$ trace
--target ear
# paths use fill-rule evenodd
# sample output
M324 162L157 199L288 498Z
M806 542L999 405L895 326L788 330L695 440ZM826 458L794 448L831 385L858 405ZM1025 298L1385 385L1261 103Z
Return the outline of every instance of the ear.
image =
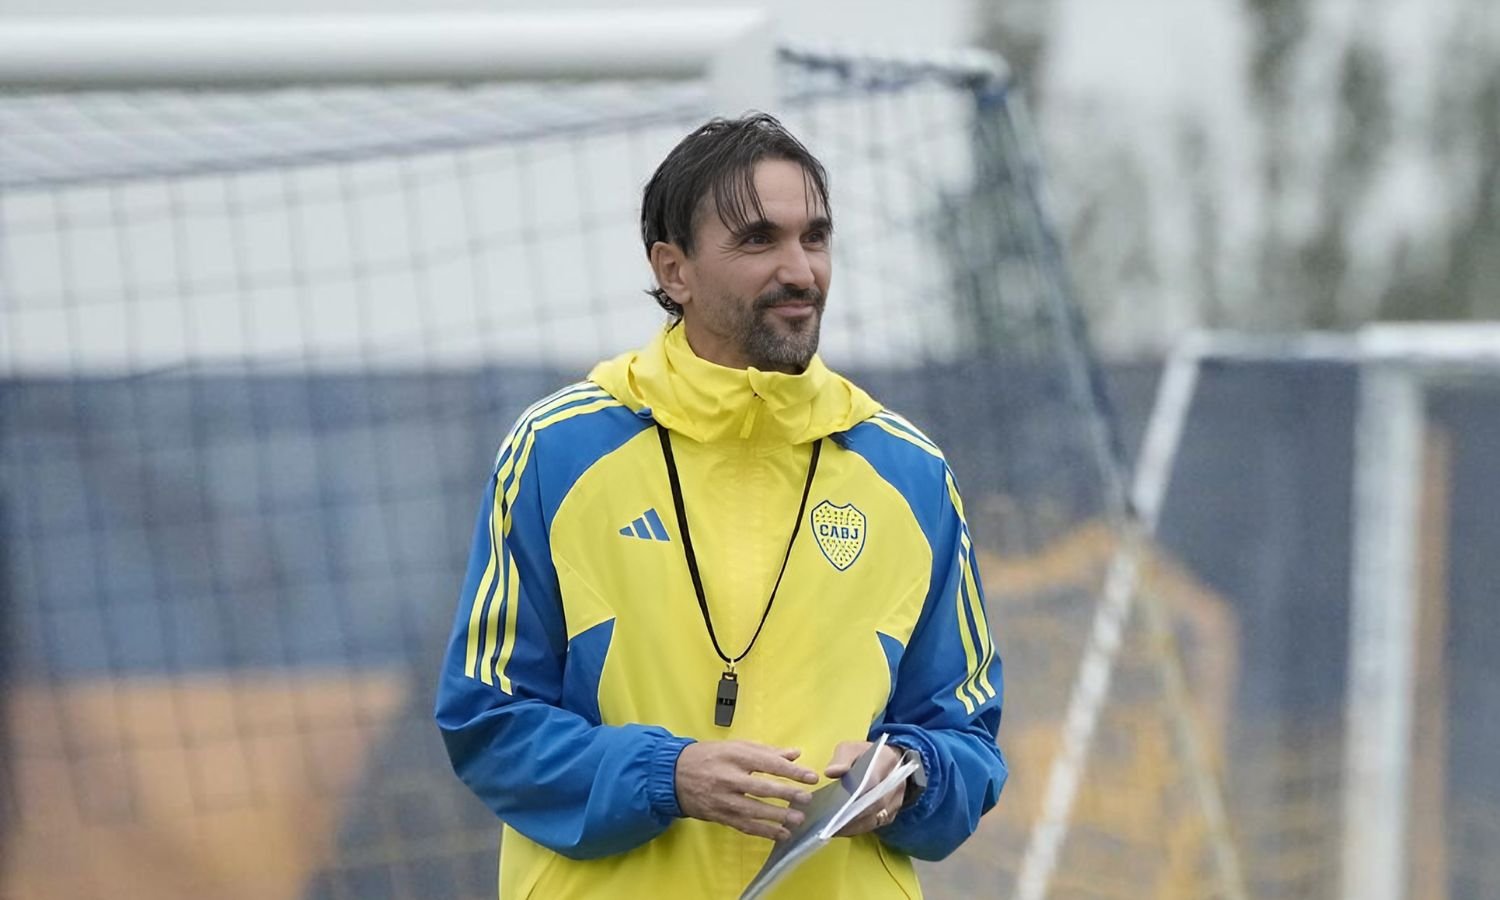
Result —
M686 306L691 303L690 272L690 261L682 249L674 243L660 241L653 244L649 255L649 259L657 284L674 301L681 305Z

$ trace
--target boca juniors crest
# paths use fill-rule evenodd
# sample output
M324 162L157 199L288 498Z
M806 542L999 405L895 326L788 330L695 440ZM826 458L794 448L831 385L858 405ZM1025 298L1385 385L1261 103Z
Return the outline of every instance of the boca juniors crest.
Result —
M865 514L851 504L839 506L824 500L813 509L810 516L813 533L819 547L827 559L840 571L845 571L855 562L865 545L867 522Z

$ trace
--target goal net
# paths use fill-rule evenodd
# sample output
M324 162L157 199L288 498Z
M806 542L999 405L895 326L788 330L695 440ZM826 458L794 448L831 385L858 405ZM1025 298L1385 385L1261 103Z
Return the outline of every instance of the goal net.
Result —
M660 328L638 235L639 188L680 136L725 107L723 66L683 73L565 44L489 75L456 50L446 80L415 72L401 52L336 73L313 71L290 38L281 66L248 67L229 84L182 86L204 59L242 59L235 46L132 32L135 43L106 42L128 84L108 85L87 65L82 86L9 52L0 104L0 616L5 714L0 725L0 895L22 897L490 897L494 892L496 823L451 775L430 715L435 672L464 562L473 498L503 429L524 406ZM1061 897L1235 897L1223 861L1235 852L1212 802L1237 688L1235 629L1222 596L1141 542L1127 515L1110 413L1068 289L1023 108L999 63L984 57L899 58L799 47L766 56L766 101L829 167L839 232L823 356L943 445L964 490L988 591L993 639L1010 672L1001 738L1015 774L1000 804L960 853L923 873L930 897L1008 896L1024 889ZM1130 613L1147 572L1152 620ZM361 33L350 30L334 58L356 56Z

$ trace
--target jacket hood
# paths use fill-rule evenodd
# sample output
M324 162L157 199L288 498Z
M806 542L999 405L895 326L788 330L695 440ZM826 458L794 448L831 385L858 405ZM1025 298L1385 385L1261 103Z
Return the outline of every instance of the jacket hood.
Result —
M775 445L807 443L849 429L881 409L880 404L848 380L827 368L817 355L802 374L790 375L781 372L729 368L704 360L693 352L680 325L666 327L646 346L598 364L588 377L634 412L647 412L666 428L702 443L733 441Z

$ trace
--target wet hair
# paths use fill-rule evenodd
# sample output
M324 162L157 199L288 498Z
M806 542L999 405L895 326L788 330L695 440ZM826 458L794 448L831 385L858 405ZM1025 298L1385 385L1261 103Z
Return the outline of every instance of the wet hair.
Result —
M754 112L738 119L713 118L684 138L664 159L644 188L641 216L641 233L648 259L655 242L675 243L690 257L694 251L694 229L698 216L713 210L731 231L739 231L765 216L754 183L755 166L764 159L792 161L802 168L810 196L815 196L831 219L826 173L822 164L773 115ZM658 286L647 291L672 317L680 319L682 308Z

